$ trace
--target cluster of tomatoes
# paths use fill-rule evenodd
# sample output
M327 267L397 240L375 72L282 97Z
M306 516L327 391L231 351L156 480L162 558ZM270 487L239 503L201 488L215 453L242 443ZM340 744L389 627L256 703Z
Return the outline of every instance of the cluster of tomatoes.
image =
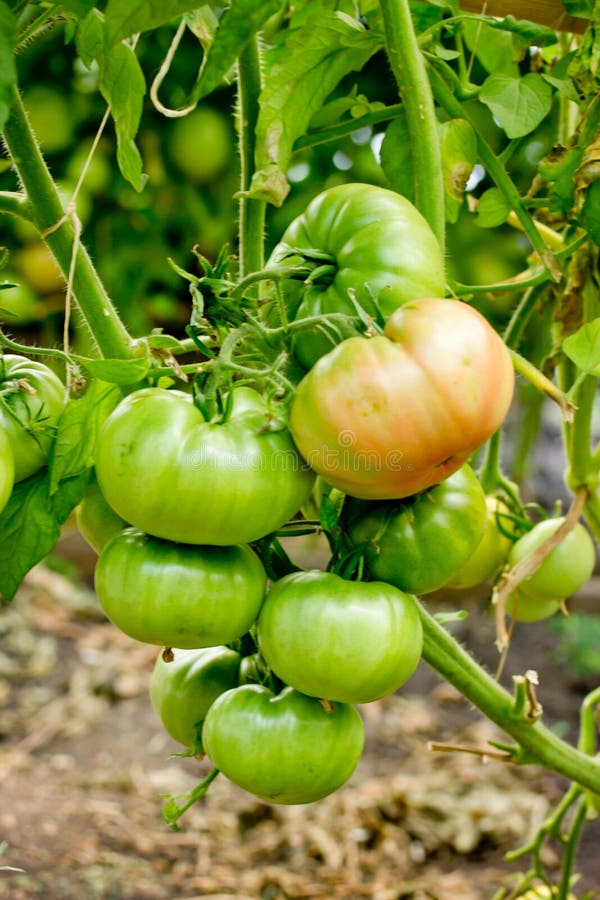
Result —
M179 390L146 386L127 395L104 422L96 447L95 476L78 511L78 528L99 553L95 576L97 595L108 618L131 638L162 647L151 678L151 700L168 733L196 753L203 752L234 782L271 803L304 803L320 799L348 780L360 757L365 734L356 706L394 693L414 672L422 652L422 627L417 598L443 586L465 588L480 583L533 552L563 520L547 519L519 536L503 503L485 495L467 460L501 425L511 401L514 379L511 357L499 336L480 314L462 302L427 296L440 284L443 266L433 237L416 210L399 195L366 185L345 185L320 195L288 230L269 263L275 268L298 253L324 261L324 280L283 283L292 340L289 348L305 371L288 406L245 384L236 384L210 406ZM25 479L46 462L52 431L64 405L64 386L45 366L5 355L1 438L8 448L0 482L7 500L14 479ZM549 615L590 576L596 555L589 535L579 524L510 599L512 615L527 621ZM269 551L278 532L312 503L330 540L333 555L328 570L302 571L290 562L284 575L270 565ZM375 303L376 333L348 336L330 325L331 316L351 316L354 301L360 311ZM349 269L369 248L372 268L367 282ZM380 260L371 247L374 226L382 239ZM404 241L400 259L393 255L394 241ZM317 236L315 222L328 227Z

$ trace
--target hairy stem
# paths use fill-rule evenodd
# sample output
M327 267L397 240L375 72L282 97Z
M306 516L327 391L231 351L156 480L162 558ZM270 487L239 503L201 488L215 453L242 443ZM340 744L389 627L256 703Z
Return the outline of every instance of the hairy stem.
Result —
M238 61L239 144L241 168L241 192L239 210L239 262L240 278L264 268L264 248L265 202L246 196L254 173L255 134L259 109L258 100L261 88L260 50L255 36L246 47Z
M412 163L416 205L427 220L437 238L443 254L445 243L444 189L443 185L441 152L433 98L426 70L425 62L416 37L411 16L409 0L380 0L384 24L387 55L397 83L406 114L411 147Z
M56 188L31 129L18 91L15 87L9 119L6 123L3 136L18 175L27 194L34 224L45 238L66 279L68 279L75 242L75 230L71 218L66 214ZM96 341L102 357L128 358L132 355L130 337L95 270L88 254L80 243L77 248L73 276L73 292L82 314Z

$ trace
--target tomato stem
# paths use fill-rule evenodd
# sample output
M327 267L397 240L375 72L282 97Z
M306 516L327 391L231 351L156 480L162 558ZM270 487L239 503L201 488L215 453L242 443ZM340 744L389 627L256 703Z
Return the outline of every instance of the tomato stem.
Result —
M255 137L259 108L259 98L261 90L261 79L260 56L257 38L253 37L244 49L238 61L238 90L239 142L241 173L239 212L239 267L241 277L262 269L264 264L264 235L266 202L251 198L247 195L254 172Z
M423 657L427 663L451 684L493 722L513 737L523 750L522 755L515 760L520 763L538 763L595 793L600 793L600 760L589 756L559 738L539 721L532 722L523 717L514 717L514 698L482 667L472 657L419 603L419 608L424 634Z
M425 217L437 238L443 255L445 246L445 222L442 160L437 121L432 93L427 75L425 62L417 40L411 15L409 0L379 0L383 18L387 56L396 79L406 115L411 148L411 154L416 206Z
M32 211L34 223L40 232L46 235L45 239L66 278L69 274L75 241L75 229L71 219L66 214L63 205L30 126L18 89L14 87L12 91L12 104L9 118L5 124L3 136L18 175L26 191ZM84 247L79 243L77 248L73 282L74 293L83 316L95 339L102 356L117 358L130 358L132 354L130 337L104 287Z

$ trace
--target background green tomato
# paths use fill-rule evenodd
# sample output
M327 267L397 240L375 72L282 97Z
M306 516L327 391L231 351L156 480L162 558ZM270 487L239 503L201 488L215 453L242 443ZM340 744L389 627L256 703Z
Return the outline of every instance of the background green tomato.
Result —
M14 483L14 458L12 449L9 440L4 431L0 429L0 512L4 509L11 495Z
M506 604L506 612L516 620L522 622L536 622L550 617L559 611L561 600L539 594L528 594L520 585L509 597Z
M38 313L38 306L35 294L30 287L19 278L4 270L4 281L15 286L0 290L0 320L6 322L8 326L21 325L35 319Z
M227 118L220 110L206 106L202 106L183 117L177 119L172 126L169 133L168 150L174 162L184 175L192 181L202 184L209 183L221 173L232 161L234 157L233 135Z
M389 585L378 582L348 582L334 574L318 571L307 571L286 576L274 585L261 610L257 627L259 648L267 664L281 680L307 695L348 703L366 703L392 693L408 680L419 662L422 646L422 626L414 598Z
M438 485L401 503L392 501L375 504L356 504L356 509L367 508L366 514L360 515L350 526L350 537L357 546L365 543L365 557L370 575L374 579L387 582L409 593L422 594L437 590L456 574L476 550L484 535L486 519L485 495L478 480L470 467L466 465Z
M332 255L336 269L333 277L322 283L299 286L297 282L284 283L292 318L300 319L309 316L339 312L355 316L356 310L350 299L351 293L369 311L374 301L385 318L405 302L418 298L443 296L445 292L444 264L438 243L425 219L411 203L399 194L379 186L358 183L338 185L323 192L310 202L304 213L291 223L272 252L268 265L277 265L286 259L290 247L302 252L316 250ZM299 361L307 368L339 342L335 335L325 335L313 328L295 338L294 350Z
M592 575L596 560L596 553L593 541L582 523L577 523L561 542L543 561L538 569L528 578L522 582L519 589L530 596L559 601L570 596L582 587ZM545 519L538 523L512 546L508 559L509 568L512 568L525 557L537 550L563 523L564 517Z
M223 646L201 649L173 650L173 659L169 662L164 661L162 651L158 656L151 676L149 689L152 706L169 735L175 740L187 746L198 744L202 724L211 705L221 693L237 686L240 663L240 654Z
M75 513L77 527L81 535L92 548L99 554L112 537L127 527L128 523L115 513L106 501L99 486L94 472L90 477L83 499L77 507Z
M155 388L142 389L129 395L108 418L100 434L97 451L96 468L99 484L107 501L119 515L147 533L170 540L196 544L229 545L253 541L278 528L294 515L310 495L315 476L300 459L288 430L272 423L266 405L255 391L244 387L235 389L231 415L225 423L206 422L187 394Z
M111 539L100 555L95 572L95 587L101 605L108 618L125 633L142 642L185 649L217 646L231 642L246 633L257 617L266 589L266 576L260 560L248 546L206 547L177 544L150 537L134 529L127 529Z
M486 512L485 529L483 537L475 549L458 572L445 586L449 588L464 589L478 585L493 577L505 563L513 543L498 527L499 518L505 530L511 530L511 520L507 517L508 509L497 497L489 496L485 498Z
M301 804L319 800L336 790L349 778L358 763L364 745L364 731L361 719L354 707L344 704L335 704L332 711L327 712L318 700L304 695L288 687L276 696L267 688L256 685L245 685L223 693L209 709L202 730L203 748L214 764L234 783L268 802L283 804Z
M46 464L54 434L54 430L65 404L65 387L58 376L44 364L21 356L6 354L0 358L0 389L3 393L4 402L0 407L0 427L6 435L13 450L15 467L14 480L18 482L30 476Z

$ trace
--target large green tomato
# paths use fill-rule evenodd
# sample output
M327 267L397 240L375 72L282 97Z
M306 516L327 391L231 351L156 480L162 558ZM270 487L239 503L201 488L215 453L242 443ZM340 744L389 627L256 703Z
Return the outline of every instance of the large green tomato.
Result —
M505 611L516 620L522 622L536 622L551 617L560 610L561 600L551 597L547 597L540 594L528 593L519 586L509 597L506 604Z
M301 804L319 800L336 790L350 777L360 758L364 743L364 731L361 719L354 707L338 703L329 711L315 698L308 697L288 687L275 696L268 688L257 685L245 685L225 692L210 707L203 725L202 736L204 750L218 769L237 785L268 802L283 804Z
M66 389L58 376L44 364L21 356L6 354L0 358L0 390L3 396L3 402L0 406L0 426L8 439L14 453L14 481L18 482L30 476L46 464L56 425L65 405Z
M578 523L551 552L532 575L521 583L519 588L523 593L548 600L560 601L570 596L582 587L590 578L593 572L596 560L595 547L589 534L582 523ZM541 521L515 542L508 556L508 562L510 569L536 550L551 537L564 521L564 516Z
M377 582L349 582L334 574L318 571L306 571L288 575L275 584L262 607L257 626L259 648L270 669L285 683L310 696L348 703L366 703L392 693L408 680L418 664L422 648L422 626L414 598L390 585Z
M95 587L101 605L108 618L125 633L141 642L185 649L210 647L229 643L245 634L257 618L266 588L266 576L260 560L248 546L215 547L178 544L153 538L135 529L127 529L111 539L100 555L95 572Z
M484 535L486 520L485 494L477 478L469 466L465 465L442 483L403 502L389 501L376 504L357 504L358 508L366 506L368 510L349 525L351 538L356 545L365 544L365 557L370 577L391 584L408 593L422 594L437 590L459 571L477 549Z
M463 465L501 425L512 399L514 374L511 357L502 340L481 314L461 301L422 298L403 305L388 320L383 335L370 338L349 338L321 359L300 383L290 409L290 430L303 457L328 483L349 495L365 499L394 499L414 495L444 480Z
M82 500L75 510L75 515L77 527L84 540L99 554L112 537L127 527L128 523L115 513L106 501L100 489L94 471L88 483Z
M511 539L498 528L498 521L502 522L504 529L510 532L512 528L507 506L495 497L489 495L486 499L486 516L485 531L482 539L466 562L445 586L446 588L464 589L476 586L494 577L505 563L513 543Z
M268 266L276 266L292 257L310 256L310 250L330 255L335 271L325 281L307 285L290 280L283 285L290 318L298 319L332 313L357 314L351 296L368 309L375 303L385 318L407 301L428 296L442 296L445 292L444 262L436 239L425 219L406 198L390 190L369 184L341 184L325 191L312 200L303 214L290 224L270 257ZM339 342L334 333L315 326L295 339L295 355L306 368L310 368L316 360Z
M175 740L187 746L198 745L202 724L211 705L221 693L237 686L240 666L240 657L238 653L224 646L203 649L174 649L172 661L165 662L162 651L158 656L151 676L149 689L152 706L169 735Z
M206 422L188 394L156 388L142 389L127 396L107 419L99 436L96 464L97 478L106 500L119 515L141 530L164 539L194 544L229 545L254 541L277 529L294 515L310 495L315 477L298 455L288 430L272 420L265 403L255 391L242 387L234 389L231 413L226 422Z
M11 495L14 484L14 473L15 465L13 452L8 438L3 430L0 430L0 512L4 509Z

